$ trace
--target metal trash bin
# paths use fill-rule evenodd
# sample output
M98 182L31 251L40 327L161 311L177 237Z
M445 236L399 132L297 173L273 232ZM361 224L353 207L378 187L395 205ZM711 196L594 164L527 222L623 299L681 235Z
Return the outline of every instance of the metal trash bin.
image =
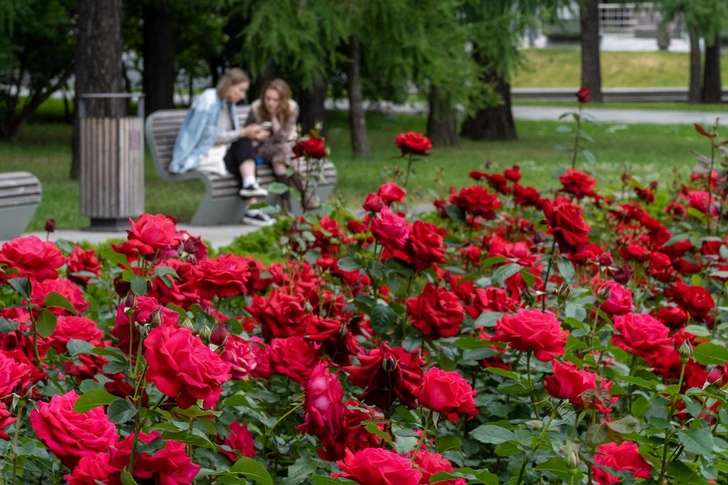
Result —
M144 212L144 95L140 93L96 93L79 95L78 104L80 139L80 199L81 215L90 218L89 230L114 231L130 227L127 219L137 217ZM131 102L137 101L136 113L132 115Z

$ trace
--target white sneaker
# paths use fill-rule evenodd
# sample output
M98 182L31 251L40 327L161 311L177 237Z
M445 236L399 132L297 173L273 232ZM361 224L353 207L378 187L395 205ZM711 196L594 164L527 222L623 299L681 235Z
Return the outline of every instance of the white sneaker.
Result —
M275 224L275 220L266 214L261 211L246 211L243 220L244 223L260 227L265 227L270 226Z
M260 186L257 181L249 185L244 186L240 189L239 194L242 198L264 197L268 197L268 191Z

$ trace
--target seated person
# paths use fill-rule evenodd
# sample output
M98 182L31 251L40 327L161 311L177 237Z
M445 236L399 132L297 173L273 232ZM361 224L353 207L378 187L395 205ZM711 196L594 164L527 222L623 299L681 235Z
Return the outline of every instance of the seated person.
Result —
M296 182L287 176L287 171L293 154L291 144L296 138L296 124L299 113L299 106L294 100L290 99L291 91L286 82L281 79L273 79L265 84L262 90L261 98L252 103L246 126L253 126L267 122L271 125L269 137L253 141L256 157L261 158L267 163L272 164L275 180L288 185ZM281 205L284 210L290 211L290 191L281 196Z
M264 140L270 135L256 123L250 123L240 129L237 118L236 104L244 99L250 83L249 76L240 69L234 68L225 73L221 78L216 87L205 90L193 103L184 121L174 147L173 158L168 170L173 173L181 173L194 170L226 176L230 172L239 180L241 187L239 195L247 199L249 204L256 203L256 197L266 197L269 193L257 183L255 175L255 164L252 140ZM262 211L247 209L243 219L246 223L261 226L272 225L275 221Z

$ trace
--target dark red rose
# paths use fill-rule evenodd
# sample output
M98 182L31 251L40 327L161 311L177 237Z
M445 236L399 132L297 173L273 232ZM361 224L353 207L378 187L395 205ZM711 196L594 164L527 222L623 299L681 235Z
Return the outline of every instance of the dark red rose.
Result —
M445 249L442 236L439 233L437 226L430 223L419 221L415 221L412 227L411 235L408 240L407 251L411 256L411 261L412 265L416 271L421 271L435 264L445 263L444 255Z
M230 424L230 434L224 439L223 444L234 450L231 452L220 449L219 452L228 458L231 462L235 462L241 455L252 459L256 455L254 439L247 426L238 422L234 422Z
M76 245L67 260L67 267L68 279L85 287L91 278L87 276L74 276L74 273L87 272L95 274L96 276L100 275L100 264L95 254L95 250L89 250L85 251Z
M665 208L665 213L668 214L675 219L683 219L687 217L687 210L682 204L675 202L668 204Z
M414 392L421 383L422 375L422 367L425 362L423 358L413 353L409 353L400 347L391 348L384 342L380 347L372 350L367 354L361 353L356 356L362 366L347 366L343 369L348 373L349 380L366 391L360 396L362 401L387 411L397 398L402 404L410 408L414 408L416 404Z
M327 157L328 153L325 146L325 140L321 138L307 138L299 141L293 149L294 153L297 158L306 156L306 157L318 159L323 159Z
M595 456L595 463L620 471L626 471L630 472L638 479L645 479L650 478L652 471L652 467L640 454L636 443L629 441L625 441L618 445L611 442L600 445ZM594 466L592 469L594 480L600 485L609 485L622 482L622 479L612 475L600 467Z
M616 282L623 285L628 283L632 276L632 267L628 264L624 264L617 268L618 269L614 272L613 279Z
M341 365L349 365L351 355L357 354L360 350L356 337L345 322L339 320L321 317L313 314L308 314L307 318L306 339L317 344L317 348L324 354L330 356L334 363Z
M402 202L405 200L406 192L400 187L396 183L388 182L380 186L377 194L381 200L384 204L389 205L395 202Z
M554 237L559 245L559 249L564 252L571 253L579 252L585 246L589 243L588 236L592 228L584 221L581 209L577 206L563 200L555 204L550 201L544 201L543 210L546 218L545 221L551 233Z
M683 309L675 306L665 306L656 311L652 311L651 315L672 330L677 330L687 325L688 315Z
M614 319L614 328L618 333L613 334L612 338L613 344L626 351L645 358L648 358L657 353L663 352L664 347L668 346L673 342L668 336L669 330L666 326L648 314L629 314L620 316Z
M514 165L510 168L504 170L504 176L509 180L513 182L517 182L520 181L521 177L520 168L518 165Z
M424 373L421 386L415 392L421 406L444 415L451 421L457 421L461 415L467 415L469 420L478 415L478 409L473 399L478 392L472 389L471 384L457 372L448 372L435 367L433 367Z
M247 309L261 325L263 333L263 337L267 340L297 336L304 336L306 329L306 314L303 308L304 301L300 295L291 296L282 289L274 289L268 297L254 296L252 304Z
M43 241L36 236L28 236L13 239L3 244L0 250L0 263L18 271L23 277L32 277L37 281L42 281L46 279L54 279L58 277L57 269L61 267L65 262L63 255L54 243Z
M121 469L116 469L110 462L112 456L107 452L83 456L70 475L69 473L63 477L68 481L68 485L95 485L99 483L104 483L110 485L121 485L120 476Z
M41 282L33 282L31 292L31 302L41 307L45 307L45 298L52 292L58 293L67 299L79 315L88 309L89 304L85 299L83 293L76 284L65 278L61 278L53 280L45 280ZM48 310L57 315L72 314L67 310L60 307L50 307Z
M198 263L193 272L195 278L197 279L199 287L199 293L202 298L211 299L216 296L224 298L238 296L246 293L247 289L246 284L249 273L248 266L248 259L244 257L231 254L225 254L214 258L206 259Z
M49 218L45 223L44 228L45 232L50 233L51 233L55 232L56 224L56 222L54 218Z
M536 310L529 310L521 309L514 315L505 315L496 323L496 334L492 340L496 342L506 342L514 349L525 352L533 351L536 358L544 362L552 360L556 355L564 355L566 342L569 332L561 330L561 324L554 315Z
M435 339L443 337L451 337L457 335L462 323L464 315L463 309L458 296L442 287L437 287L428 282L421 294L417 297L412 297L407 300L407 308L412 325L430 339Z
M590 98L590 90L587 88L583 87L578 90L576 94L577 100L581 103L588 103Z
M380 212L384 206L384 203L380 197L376 194L368 194L364 203L362 207L366 211L376 213Z
M519 205L526 207L531 206L539 208L542 206L542 200L538 191L538 190L532 187L525 187L515 182L514 187L514 202Z
M414 469L410 460L395 453L381 448L367 448L354 453L347 449L345 459L336 462L343 473L331 475L335 478L340 477L348 478L359 484L372 485L417 485L421 483L422 473Z
M247 341L236 335L228 335L223 350L220 355L221 359L230 365L230 372L233 380L247 380L256 368L257 364L255 350L255 345Z
M420 449L414 459L414 463L422 474L422 484L429 484L432 476L442 472L451 473L454 469L452 464L440 454L430 452L425 449ZM458 478L444 481L437 481L437 485L466 485L466 479Z
M551 396L558 399L567 400L572 404L576 406L585 406L584 395L585 391L600 388L611 389L612 383L602 379L598 384L599 377L594 373L578 369L572 362L566 362L562 363L556 360L552 360L553 374L544 378L544 387ZM601 412L606 413L610 412L609 406L618 400L617 396L612 398L609 403L603 403L598 397L594 396L590 401L594 401L597 407ZM587 407L593 407L593 404L587 404Z
M169 247L176 248L179 242L175 237L176 233L175 221L166 215L160 214L156 215L144 214L135 222L130 217L130 222L132 229L127 231L128 235L128 242L143 255L150 256Z
M498 174L486 174L485 177L488 181L488 185L498 192L505 195L510 194L512 189L508 184L508 179L504 175Z
M126 353L130 352L130 338L133 338L133 344L130 353L135 354L137 350L139 335L137 328L138 325L149 326L158 325L178 327L179 314L175 311L162 306L159 301L152 297L141 296L130 300L123 301L118 305L114 325L110 332L110 334L120 340L118 347ZM132 312L131 317L127 314L130 310ZM158 322L152 322L154 318L158 319ZM131 304L131 307L127 307L126 304ZM133 331L129 330L131 324Z
M673 299L677 305L690 314L694 318L698 317L705 318L715 306L713 298L709 291L702 287L685 285L682 281L678 280L673 287L666 290L665 295Z
M346 407L343 401L344 391L337 375L329 373L328 362L321 362L313 369L309 381L305 384L303 408L305 412L304 420L297 430L319 438L323 443L328 439L338 437L344 424L344 418Z
M403 156L409 154L425 156L429 155L428 151L432 148L432 143L430 139L418 133L410 131L410 132L400 134L396 137L395 142L399 149L400 149Z
M496 194L489 193L487 189L481 186L464 187L458 194L453 193L450 198L451 202L459 207L464 211L475 216L479 216L485 219L491 219L495 218L495 210L501 207L501 203L498 199Z
M596 187L597 181L582 171L571 169L567 169L565 173L559 177L559 180L563 186L561 190L566 193L573 195L578 199L581 199L588 196L593 198L595 195L594 188Z
M201 467L192 462L186 451L186 444L179 442L165 439L163 448L153 454L137 452L132 476L139 482L172 485L183 485L192 484ZM111 450L111 465L120 470L128 466L135 437L133 432ZM139 433L138 442L148 444L162 434L156 431L149 434L143 432Z
M309 379L312 371L319 361L319 357L313 344L306 341L301 337L274 338L271 343L269 351L271 371L289 377L294 381L300 384L305 384Z
M668 282L671 280L674 273L669 256L661 252L652 251L648 254L649 268L649 274L658 281L664 282Z
M488 175L488 173L480 170L474 170L469 172L469 177L477 181L480 181L486 179Z
M623 315L634 310L634 306L632 304L632 292L615 281L606 281L596 292L602 291L602 289L608 290L609 295L601 305L601 309L607 313L613 315Z
M158 300L163 304L173 304L183 308L187 309L194 304L200 302L200 298L198 290L198 284L192 264L175 259L168 259L155 268L170 268L174 270L179 278L175 278L170 275L166 275L161 277L155 277L152 281L148 294Z

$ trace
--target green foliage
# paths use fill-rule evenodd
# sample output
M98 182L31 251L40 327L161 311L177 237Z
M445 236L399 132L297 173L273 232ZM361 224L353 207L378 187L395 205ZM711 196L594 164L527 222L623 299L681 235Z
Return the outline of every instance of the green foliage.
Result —
M218 253L221 254L230 253L245 256L252 256L266 264L283 261L284 259L278 241L287 229L289 223L285 220L280 220L273 226L262 228L254 232L237 237L230 245L219 248Z

